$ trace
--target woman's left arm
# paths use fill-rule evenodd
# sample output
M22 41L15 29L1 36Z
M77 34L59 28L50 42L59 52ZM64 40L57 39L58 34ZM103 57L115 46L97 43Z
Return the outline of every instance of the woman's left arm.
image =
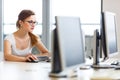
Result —
M42 42L40 39L36 45L35 45L40 52L41 52L40 55L41 56L46 56L50 57L50 52L49 51Z

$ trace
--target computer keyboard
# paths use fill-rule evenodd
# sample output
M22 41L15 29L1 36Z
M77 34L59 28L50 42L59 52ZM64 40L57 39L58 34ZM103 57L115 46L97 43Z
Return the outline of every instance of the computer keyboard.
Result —
M39 62L43 61L48 62L52 61L51 60L49 57L45 56L39 56L37 57Z
M118 61L118 59L114 58L110 58L102 62L109 64L113 63L114 61Z
M110 58L102 62L103 63L113 65L120 65L120 59L116 58Z
M97 65L92 65L93 68L97 68L106 69L111 68L115 68L119 66L120 68L120 59L116 58L110 58L101 62Z

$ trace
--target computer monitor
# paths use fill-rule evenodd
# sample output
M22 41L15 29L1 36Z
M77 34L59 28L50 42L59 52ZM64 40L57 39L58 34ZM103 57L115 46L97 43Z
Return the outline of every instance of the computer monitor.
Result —
M99 44L96 44L95 42L96 47L98 48L99 46L99 51L100 51L99 53L97 49L97 53L94 52L95 56L93 57L95 57L94 60L99 60L97 58L99 57L95 55L101 55L102 55L104 59L105 60L110 59L108 58L113 57L117 55L118 53L117 37L116 26L116 14L112 12L104 11L106 12L102 12L101 19L101 29L99 33L100 35L99 34L99 39L97 38L94 40L99 40ZM96 51L95 49L94 51ZM97 63L96 61L95 63Z
M60 77L67 76L66 73L66 72L75 68L79 65L85 62L84 49L83 38L81 26L80 22L80 18L78 17L61 16L57 16L55 17L56 23L56 27L53 31L52 50L52 68L51 72L49 76L56 77Z
M103 13L103 19L102 34L101 36L102 42L103 51L105 56L106 57L108 58L116 56L118 53L117 37L116 24L116 14L115 13L106 11L106 12Z
M95 42L93 52L94 52L93 59L93 67L96 68L103 68L114 67L112 66L104 65L100 65L99 62L100 62L100 58L104 58L103 59L102 61L106 61L107 59L116 57L118 53L117 39L116 24L116 19L115 15L116 17L115 13L109 12L102 12L101 21L101 29L99 33L98 30L95 31L94 36L94 44ZM102 57L99 56L102 55Z
M99 36L100 38L99 31L97 29L94 31L93 40L93 44L94 42L93 47L93 65L98 65L99 64L100 52L99 53L100 49L100 41Z

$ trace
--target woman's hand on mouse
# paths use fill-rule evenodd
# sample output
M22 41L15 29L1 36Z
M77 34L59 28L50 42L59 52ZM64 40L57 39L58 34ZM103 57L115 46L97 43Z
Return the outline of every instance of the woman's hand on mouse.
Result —
M32 58L33 60L37 60L37 57L34 55L30 53L30 54L29 54L26 56L26 61L31 61ZM31 59L30 58L31 58Z

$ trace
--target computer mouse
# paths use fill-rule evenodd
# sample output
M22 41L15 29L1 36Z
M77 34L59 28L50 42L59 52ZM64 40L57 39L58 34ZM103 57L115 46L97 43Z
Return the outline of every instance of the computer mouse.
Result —
M115 69L116 70L120 70L120 66L116 66Z
M28 61L27 59L27 62L36 63L40 62L38 61L40 60L33 60L32 58L28 58L32 61Z
M51 62L51 59L47 59L46 62Z
M110 64L112 65L119 65L119 62L117 61L115 61Z

